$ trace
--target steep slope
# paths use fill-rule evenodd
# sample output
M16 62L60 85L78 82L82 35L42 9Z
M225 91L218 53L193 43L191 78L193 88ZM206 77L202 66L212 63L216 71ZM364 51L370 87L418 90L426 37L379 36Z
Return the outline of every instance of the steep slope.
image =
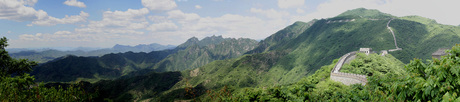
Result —
M157 64L153 69L159 72L170 71L180 71L194 68L202 66L215 60L221 60L225 59L234 58L242 55L246 52L250 50L254 49L258 42L254 40L245 38L237 38L239 39L231 38L227 38L225 39L221 36L215 37L217 36L211 36L213 37L208 37L198 42L193 43L183 50L177 52L169 56ZM187 41L197 41L192 38ZM184 44L189 44L188 42ZM181 44L178 48L182 46Z
M248 54L260 53L271 50L276 49L277 47L285 45L288 41L295 38L302 33L312 25L317 20L313 20L311 21L306 23L304 22L298 21L291 25L281 30L259 42L259 44L255 49L248 52Z

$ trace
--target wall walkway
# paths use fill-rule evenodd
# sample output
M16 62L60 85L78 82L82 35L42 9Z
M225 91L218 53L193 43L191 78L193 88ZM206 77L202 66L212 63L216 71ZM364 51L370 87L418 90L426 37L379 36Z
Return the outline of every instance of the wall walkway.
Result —
M356 55L357 51L355 51L346 54L342 56L332 70L330 76L331 80L332 80L336 81L341 82L346 85L359 84L365 85L367 83L367 79L365 75L361 75L357 74L347 73L339 72L341 68L347 59L348 59L352 56Z

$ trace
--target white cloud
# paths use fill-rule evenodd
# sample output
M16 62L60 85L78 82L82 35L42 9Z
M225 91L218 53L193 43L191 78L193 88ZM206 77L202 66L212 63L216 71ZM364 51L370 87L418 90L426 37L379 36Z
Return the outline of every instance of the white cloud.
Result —
M152 21L157 23L164 22L171 22L167 17L161 16L149 16L148 18Z
M261 14L264 15L269 18L275 19L279 18L277 19L289 16L289 13L287 12L279 12L273 9L265 10L253 8L252 9L251 7L250 12L255 13Z
M86 8L86 5L82 2L75 0L66 0L63 4L70 6L73 6L82 8Z
M137 44L148 41L144 38L145 34L144 30L150 25L147 20L146 15L150 12L146 7L141 9L129 9L125 11L105 11L102 16L102 20L96 21L90 21L89 24L82 26L71 31L60 31L53 33L47 33L25 34L20 35L18 39L12 41L12 45L21 45L24 47L30 46L30 43L34 43L34 46L60 46L60 45L70 47L86 46L91 47L108 47L118 43L119 44ZM69 16L71 17L66 17L63 19L70 19L75 17ZM80 15L86 15L83 11ZM72 21L71 19L66 21ZM29 45L26 44L29 43Z
M300 14L305 12L303 9L297 8L296 12Z
M93 40L90 36L79 34L73 34L69 31L58 31L52 34L50 34L36 33L35 35L29 34L24 34L19 36L19 39L25 41L43 41L47 42L54 41L89 41Z
M71 24L81 22L85 22L87 18L88 16L89 18L89 14L85 12L81 11L80 14L81 15L76 15L70 16L66 15L64 18L60 19L50 16L44 17L46 18L36 20L31 23L35 25L46 26L50 26L58 24Z
M363 7L369 9L377 9L383 12L391 14L396 16L400 16L417 15L434 19L440 23L445 24L456 25L460 24L460 15L453 13L458 11L460 8L457 4L459 4L460 2L456 0L435 0L437 1L429 0L330 0L317 6L316 11L315 11L304 16L293 17L296 19L294 20L308 21L314 18L326 18L333 17L348 10L359 8Z
M202 7L199 5L195 5L196 10L197 9L201 9Z
M151 10L170 10L176 8L177 6L174 0L142 0L142 5L145 7L149 8Z
M159 23L150 25L147 29L147 30L154 31L173 31L178 29L178 26L175 24L171 22L162 22L164 23Z
M26 5L33 5L38 1L34 0L25 0L27 1L21 0L0 0L0 8L1 6L0 13L0 19L5 19L17 21L30 21L48 16L47 13L42 10L38 10L38 11L31 7L25 6Z
M174 35L177 36L181 36L190 37L195 36L200 38L212 35L222 35L225 37L230 37L237 38L241 37L257 39L261 39L266 37L274 33L275 31L280 29L285 26L286 21L280 19L276 19L267 21L256 17L244 16L232 14L226 14L219 17L207 17L201 18L197 21L185 22L180 23L182 28L176 33L185 35ZM183 43L181 42L175 41L175 43Z
M129 9L126 11L106 11L103 13L103 17L101 21L90 21L86 28L78 28L74 30L77 32L84 33L88 33L109 34L122 34L126 35L135 34L143 34L145 33L141 31L137 31L137 29L142 29L146 28L149 24L146 19L145 15L149 13L149 10L145 8L141 8L143 9Z
M190 21L197 20L201 17L197 14L193 13L185 13L180 10L175 10L167 12L168 16L168 18L176 19L180 21Z
M142 27L133 27L136 28L141 29L147 25L149 24L147 22L146 24L146 19L145 15L149 13L149 10L145 8L141 8L143 9L129 9L126 11L106 11L103 13L103 17L101 21L91 21L87 26L90 28L104 28L108 27L115 28L129 28L130 25L133 25L133 23L139 23L134 25L138 26L145 25Z
M38 1L36 0L0 0L0 8L1 6L0 13L0 19L4 19L22 22L23 21L33 21L32 24L28 24L27 26L32 26L33 24L38 25L45 25L47 26L59 24L70 24L80 22L84 22L89 15L89 14L84 12L80 12L80 15L70 16L66 16L65 18L59 19L48 15L46 11L40 10L35 10L34 8L30 7L28 7L33 5Z
M278 7L281 8L295 8L303 6L305 4L305 0L278 0Z

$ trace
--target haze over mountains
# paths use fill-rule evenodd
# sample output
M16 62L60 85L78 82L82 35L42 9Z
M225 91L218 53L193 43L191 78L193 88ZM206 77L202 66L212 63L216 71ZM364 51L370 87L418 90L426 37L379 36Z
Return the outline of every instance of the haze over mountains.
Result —
M173 49L169 49L165 50L148 52L149 53L141 52L112 53L97 57L98 56L93 57L65 56L43 64L36 67L32 74L36 76L37 81L56 81L60 82L61 81L65 82L79 80L96 81L102 79L111 79L116 78L130 74L131 72L142 71L153 71L157 72L174 71L180 71L201 66L216 60L220 60L238 57L248 51L253 49L257 44L258 42L254 40L245 38L224 38L221 36L212 36L199 40L194 37L189 39L184 43Z
M70 49L64 50L60 50L51 48L31 49L19 48L7 49L7 51L9 51L10 56L14 57L15 58L20 58L27 59L41 63L43 63L54 59L60 57L68 55L85 56L101 56L105 54L114 53L121 53L130 51L133 52L147 52L156 51L175 48L177 46L171 45L162 45L154 43L150 44L141 44L134 46L125 45L121 45L117 44L111 48L89 48L81 47Z
M452 47L460 42L460 27L440 24L433 20L418 16L412 16L398 17L375 10L359 8L357 9L349 10L335 17L324 19L316 19L309 22L297 22L273 34L260 42L245 38L222 38L222 36L212 36L199 40L194 37L172 49L148 52L131 52L107 54L99 57L89 57L67 56L53 60L35 67L32 73L39 81L52 82L91 81L95 87L100 87L100 100L107 98L117 101L147 100L154 101L167 101L201 99L209 99L209 90L218 90L230 88L232 93L246 95L247 89L275 87L270 90L280 90L274 86L287 85L292 85L297 82L302 83L304 78L315 83L299 84L304 88L315 88L314 93L329 92L316 84L325 84L324 86L342 86L334 82L330 82L328 77L331 67L335 65L334 60L349 52L356 51L360 48L371 48L376 51L395 49L395 40L401 50L390 52L391 56L379 59L388 61L384 63L373 62L385 67L397 65L401 69L400 63L409 63L413 58L430 59L431 53L440 48ZM390 33L387 24L394 33L395 37ZM387 70L403 70L395 69L381 68ZM309 99L296 97L301 100ZM279 93L289 93L284 91Z

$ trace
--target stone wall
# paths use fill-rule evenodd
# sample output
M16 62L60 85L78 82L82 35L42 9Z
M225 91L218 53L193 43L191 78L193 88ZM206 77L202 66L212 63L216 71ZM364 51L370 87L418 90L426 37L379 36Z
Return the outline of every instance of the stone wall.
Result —
M351 57L352 56L356 55L357 51L355 51L346 54L342 56L334 67L331 72L330 79L336 81L341 82L346 85L356 84L360 84L365 85L367 83L367 79L365 75L354 74L350 73L345 73L339 72L341 68L347 59Z
M358 84L358 83L362 85L365 85L367 83L367 79L365 75L354 74L350 73L344 73L340 72L338 73L331 73L331 77L330 78L335 81L341 82L346 85Z

